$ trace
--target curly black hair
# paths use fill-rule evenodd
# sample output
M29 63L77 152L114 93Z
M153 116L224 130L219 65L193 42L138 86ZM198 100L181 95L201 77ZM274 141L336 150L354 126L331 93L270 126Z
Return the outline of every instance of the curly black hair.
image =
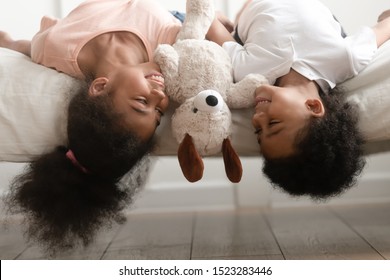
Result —
M38 242L48 254L52 254L81 245L86 246L93 241L99 229L104 226L111 226L113 222L124 222L123 209L131 202L136 191L143 180L132 180L133 185L124 187L120 180L130 170L136 169L143 158L149 154L154 146L154 137L148 141L141 141L135 133L125 128L120 113L115 112L111 99L108 94L94 97L89 97L84 86L70 101L68 109L68 147L58 147L54 150L39 157L28 165L27 169L13 180L10 187L10 191L5 198L5 203L10 213L20 213L24 214L25 233L30 241ZM66 156L66 152L71 149L82 166L88 170L87 174L75 166Z
M264 156L263 171L273 186L279 187L293 196L307 195L316 200L325 199L339 195L355 184L358 176L365 166L365 160L363 152L364 139L358 127L358 113L356 105L346 101L342 89L337 88L327 94L320 92L321 99L325 108L325 114L323 118L313 118L298 134L295 140L296 153L290 157L273 159Z

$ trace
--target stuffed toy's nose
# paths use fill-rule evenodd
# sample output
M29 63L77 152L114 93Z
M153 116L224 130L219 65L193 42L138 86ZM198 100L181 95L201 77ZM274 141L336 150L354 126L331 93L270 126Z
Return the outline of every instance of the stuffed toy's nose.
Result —
M218 105L218 98L214 95L210 95L206 97L206 102L208 106L210 106L214 107Z
M206 112L211 113L215 113L221 111L223 107L224 101L222 97L217 91L213 90L205 90L198 93L198 94L194 99L194 106L197 110Z

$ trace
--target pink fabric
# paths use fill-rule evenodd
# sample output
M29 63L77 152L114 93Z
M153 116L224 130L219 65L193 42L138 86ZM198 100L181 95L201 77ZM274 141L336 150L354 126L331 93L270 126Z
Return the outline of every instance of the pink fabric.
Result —
M74 154L72 150L68 150L67 154L66 152L66 156L71 162L71 163L81 171L84 173L89 173L87 169L79 163Z
M153 53L157 46L162 43L167 44L173 44L182 24L160 4L159 1L145 0L89 0L84 2L73 10L69 15L62 19L54 19L47 17L42 18L40 31L32 38L31 53L32 60L47 67L50 67L79 79L85 78L77 62L77 58L80 51L88 42L99 35L110 32L121 31L125 31L130 32L138 36L145 46L151 62L153 59Z

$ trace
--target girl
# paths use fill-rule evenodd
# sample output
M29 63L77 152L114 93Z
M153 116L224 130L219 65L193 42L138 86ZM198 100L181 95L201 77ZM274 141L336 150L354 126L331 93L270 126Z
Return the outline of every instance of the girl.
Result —
M119 180L131 169L135 170L143 158L152 150L154 145L153 136L162 116L168 105L168 99L164 92L164 81L159 68L152 60L154 49L161 43L172 44L181 26L180 22L156 2L151 0L90 0L81 4L63 19L42 18L41 29L30 41L14 41L4 32L0 33L0 46L19 51L30 56L35 62L68 74L86 82L86 86L70 101L68 112L68 146L59 147L33 161L25 172L14 180L6 200L11 212L22 212L26 218L28 236L41 243L52 252L66 248L70 248L80 243L87 245L101 226L122 219L121 211L132 199L134 192L142 182L135 180L132 186L120 187Z

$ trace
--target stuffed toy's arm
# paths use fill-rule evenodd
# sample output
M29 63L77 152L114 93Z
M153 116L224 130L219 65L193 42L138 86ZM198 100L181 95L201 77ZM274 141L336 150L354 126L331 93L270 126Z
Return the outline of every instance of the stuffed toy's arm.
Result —
M227 95L227 104L230 108L235 109L248 108L254 106L254 96L256 88L263 84L268 84L267 79L263 76L259 74L248 74L244 79L239 82L235 83L231 86Z
M159 66L164 77L166 87L165 91L168 96L173 97L175 92L178 87L178 74L179 56L177 52L171 45L165 44L160 44L155 51L154 56L154 60Z

